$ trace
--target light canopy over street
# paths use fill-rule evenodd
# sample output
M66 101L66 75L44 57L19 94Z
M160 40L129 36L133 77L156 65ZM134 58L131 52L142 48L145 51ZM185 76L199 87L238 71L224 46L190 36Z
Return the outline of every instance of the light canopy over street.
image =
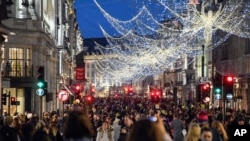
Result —
M143 1L141 9L132 19L126 21L115 18L111 15L99 4L97 0L93 0L107 20L120 35L115 36L109 35L101 25L100 27L105 37L109 44L108 46L101 46L100 44L96 43L101 53L98 57L97 69L99 73L100 81L107 79L120 82L124 82L163 72L167 68L177 68L185 66L194 61L194 57L202 53L201 45L205 45L205 51L210 50L220 45L233 34L247 39L250 35L249 24L249 9L250 2L242 0L230 0L224 3L217 3L214 5L207 3L200 4L191 2L187 3L177 1L176 3L168 3L168 0L153 2ZM163 10L159 15L164 18L162 19L152 16L151 12L148 8L151 3L157 3L158 8ZM174 65L172 64L178 62L179 65Z

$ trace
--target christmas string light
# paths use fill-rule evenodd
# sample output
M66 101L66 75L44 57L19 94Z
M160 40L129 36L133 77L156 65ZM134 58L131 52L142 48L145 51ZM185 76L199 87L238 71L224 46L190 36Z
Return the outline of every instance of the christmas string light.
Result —
M166 68L172 67L175 69L183 67L184 62L188 60L185 56L193 58L201 53L202 51L201 45L205 45L206 50L210 50L218 46L227 40L231 34L246 38L250 37L249 32L249 16L250 2L245 0L230 0L223 5L221 3L209 8L206 2L198 3L198 1L192 0L183 7L183 2L175 3L170 5L168 0L158 0L159 5L165 10L157 16L168 17L161 21L152 14L145 4L141 8L137 15L130 20L124 21L115 18L105 11L98 2L94 0L97 6L109 22L117 31L121 35L117 36L111 36L100 26L101 29L109 45L104 47L97 43L96 44L101 53L97 60L97 78L101 81L97 84L106 84L107 81L120 82L126 82L137 79L143 78L148 75L152 75L160 73L166 70ZM218 31L223 31L224 35L217 35ZM193 59L188 59L191 60L187 64L193 63Z

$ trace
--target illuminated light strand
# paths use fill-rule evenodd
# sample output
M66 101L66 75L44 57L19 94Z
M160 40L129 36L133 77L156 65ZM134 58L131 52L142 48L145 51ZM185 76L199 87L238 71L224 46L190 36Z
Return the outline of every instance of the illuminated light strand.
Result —
M98 60L98 71L99 75L107 80L125 82L134 79L138 79L164 71L164 70L180 60L180 56L188 55L189 56L195 56L201 53L201 45L205 43L206 50L210 50L218 46L233 34L243 37L249 37L249 25L245 23L249 18L249 10L243 9L242 16L239 18L234 14L241 5L239 4L232 5L231 1L226 5L215 12L209 12L207 13L203 12L204 6L201 12L197 11L196 6L191 5L187 6L187 13L177 13L169 7L163 4L162 5L176 17L168 22L173 25L165 26L166 22L160 23L156 20L155 20L146 7L143 7L141 11L132 20L126 21L121 21L112 17L102 9L105 16L108 20L122 36L118 38L115 38L107 34L103 28L101 28L109 44L109 48L100 46L101 49L107 49L110 54L114 53L117 55L108 55L103 52L103 58ZM228 32L224 37L215 36L218 29ZM149 16L148 21L145 23L139 18ZM154 21L157 26L148 24L149 21ZM132 24L136 24L137 28L134 30ZM180 25L182 26L177 30L174 29ZM249 7L249 3L247 3L245 7ZM150 34L154 33L155 35L147 36ZM108 63L108 67L104 67Z

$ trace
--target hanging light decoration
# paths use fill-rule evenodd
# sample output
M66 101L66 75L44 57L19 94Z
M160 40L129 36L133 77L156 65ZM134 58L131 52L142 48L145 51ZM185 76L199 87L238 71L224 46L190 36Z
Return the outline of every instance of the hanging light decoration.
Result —
M101 53L97 60L96 68L97 72L98 84L104 84L108 81L124 82L128 82L135 79L139 79L149 75L152 75L160 73L171 67L172 69L182 68L187 57L191 58L188 63L192 63L194 57L202 53L201 45L205 45L206 50L210 50L218 46L224 42L233 34L245 38L250 38L250 32L249 26L250 16L250 1L240 0L229 0L223 6L221 2L213 6L211 5L207 5L207 2L199 3L199 1L193 0L184 3L183 1L177 0L157 0L157 4L145 0L141 0L142 6L136 16L129 20L123 21L113 17L103 9L97 0L93 0L109 23L112 25L119 35L113 36L108 33L100 25L100 28L109 44L110 45L104 47L97 43L96 44ZM157 5L157 9L162 9L162 12L158 13L152 13L149 8L154 4ZM223 33L218 34L219 30Z

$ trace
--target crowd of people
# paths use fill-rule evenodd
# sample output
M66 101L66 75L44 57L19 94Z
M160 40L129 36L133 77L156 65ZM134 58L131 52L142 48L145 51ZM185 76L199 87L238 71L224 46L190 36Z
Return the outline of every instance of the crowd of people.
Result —
M226 116L223 116L223 112L221 108L202 109L194 104L190 104L185 106L181 105L177 105L168 101L164 100L156 102L150 100L146 98L139 98L124 97L120 98L97 98L90 104L86 104L65 110L61 113L57 111L43 112L41 118L34 113L27 112L10 115L7 114L2 116L0 122L0 141L232 141L234 138L233 130L236 125L248 128L250 119L249 113L243 110L239 111L235 111L230 109L227 110Z

